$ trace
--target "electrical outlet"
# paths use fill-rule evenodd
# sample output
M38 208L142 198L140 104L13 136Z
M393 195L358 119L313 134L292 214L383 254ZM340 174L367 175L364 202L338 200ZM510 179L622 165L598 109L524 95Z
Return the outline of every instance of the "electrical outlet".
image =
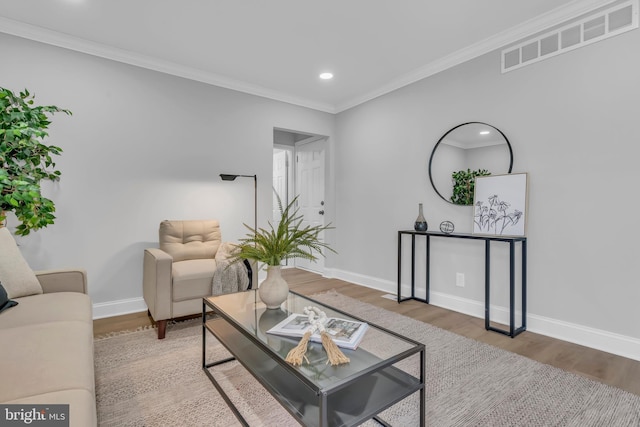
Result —
M465 287L465 277L464 273L456 273L456 286L459 287Z

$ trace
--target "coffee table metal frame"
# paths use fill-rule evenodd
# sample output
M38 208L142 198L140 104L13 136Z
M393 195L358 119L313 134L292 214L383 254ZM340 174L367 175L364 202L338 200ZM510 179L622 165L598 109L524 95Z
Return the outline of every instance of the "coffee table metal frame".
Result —
M369 363L365 369L325 386L320 386L307 377L300 369L291 365L261 340L237 322L232 313L228 313L216 304L216 299L226 296L203 298L202 325L202 364L203 370L242 425L249 425L213 374L210 368L236 360L262 384L267 391L301 424L314 426L357 425L372 418L385 426L390 425L376 415L419 391L419 426L425 426L425 345L367 321L369 326L405 342L409 348L387 359L378 359L370 353L360 348L349 353L351 357L368 359ZM211 333L233 356L211 362L206 361L207 332ZM392 365L412 356L419 357L420 373L418 378ZM363 409L351 417L342 413L336 418L337 410L333 406L345 399ZM332 310L347 318L364 321L354 316L294 292L289 292L296 297L306 299L309 303ZM257 290L248 290L254 294L254 311L258 310L257 306L261 303L257 295ZM305 410L309 407L317 410L317 419L313 410L309 416ZM368 393L376 394L372 398Z

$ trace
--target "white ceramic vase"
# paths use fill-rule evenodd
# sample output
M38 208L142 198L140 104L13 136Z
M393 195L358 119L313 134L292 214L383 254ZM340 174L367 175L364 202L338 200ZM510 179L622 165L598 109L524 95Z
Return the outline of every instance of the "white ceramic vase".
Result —
M260 285L258 291L260 298L266 305L268 309L279 309L281 304L287 299L289 289L288 284L281 276L281 266L269 266L267 269L267 277Z

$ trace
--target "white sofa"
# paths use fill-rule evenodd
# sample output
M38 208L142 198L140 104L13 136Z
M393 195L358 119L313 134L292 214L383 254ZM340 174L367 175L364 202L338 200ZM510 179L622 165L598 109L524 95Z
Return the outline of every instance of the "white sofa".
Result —
M76 427L97 426L94 372L92 304L87 292L87 280L85 270L57 270L34 272L30 270L19 253L12 237L5 228L0 228L0 250L4 259L0 262L0 281L7 291L8 297L19 304L0 312L0 402L4 404L39 405L69 404L69 426ZM21 276L28 276L29 286L22 290Z

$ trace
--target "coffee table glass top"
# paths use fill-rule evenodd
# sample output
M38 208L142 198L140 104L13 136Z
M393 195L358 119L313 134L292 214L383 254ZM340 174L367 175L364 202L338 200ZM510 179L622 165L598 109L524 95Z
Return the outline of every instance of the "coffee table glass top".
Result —
M331 388L365 371L378 369L382 365L388 365L419 351L424 345L380 328L370 322L364 337L356 350L340 348L351 361L347 364L333 367L327 363L327 357L321 343L310 342L306 354L307 360L299 368L288 365L284 360L291 349L298 344L299 339L268 334L265 332L293 313L302 313L305 306L315 306L326 312L327 316L362 321L304 296L291 292L279 310L267 309L256 290L210 297L205 299L206 303L227 322L234 324L235 328L254 341L270 351L274 356L279 358L292 369L296 370L319 389Z

